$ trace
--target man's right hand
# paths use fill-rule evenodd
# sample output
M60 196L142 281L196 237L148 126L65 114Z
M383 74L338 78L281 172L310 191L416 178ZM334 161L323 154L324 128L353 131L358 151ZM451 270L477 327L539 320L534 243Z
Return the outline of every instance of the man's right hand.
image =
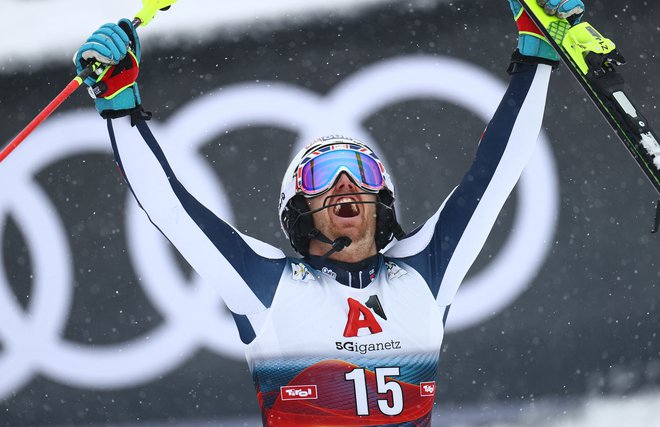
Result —
M137 33L131 22L127 19L122 19L116 24L111 23L103 25L91 35L75 54L74 61L78 74L91 63L97 62L106 66L105 71L99 76L93 75L85 79L85 84L89 86L91 95L95 98L96 107L103 118L114 118L128 115L141 108L141 102L136 81L139 73L140 51L140 45Z
M559 61L559 57L556 51L545 38L524 10L518 0L508 0L518 27L519 34L518 43L518 50L523 56L540 58L550 61ZM574 25L580 21L584 13L585 8L582 0L536 0L538 5L542 7L546 14L564 19L568 19Z

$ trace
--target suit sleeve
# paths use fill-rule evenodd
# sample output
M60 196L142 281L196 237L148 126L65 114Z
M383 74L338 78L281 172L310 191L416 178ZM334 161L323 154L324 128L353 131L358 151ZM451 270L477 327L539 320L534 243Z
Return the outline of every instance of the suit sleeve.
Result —
M108 128L113 149L117 163L139 205L145 212L150 220L177 249L199 275L220 287L222 298L233 313L244 315L253 314L264 310L270 306L277 285L286 265L286 258L281 251L255 239L243 235L216 215L188 191L181 183L170 166L164 152L144 120L139 120L134 128L129 128L127 119L108 120Z
M503 98L482 137L473 163L460 183L448 197L437 212L426 223L402 240L391 246L385 255L400 259L420 272L425 279L440 306L449 306L453 300L458 288L483 246L504 204L533 153L541 128L551 68L547 65L522 64L513 75Z

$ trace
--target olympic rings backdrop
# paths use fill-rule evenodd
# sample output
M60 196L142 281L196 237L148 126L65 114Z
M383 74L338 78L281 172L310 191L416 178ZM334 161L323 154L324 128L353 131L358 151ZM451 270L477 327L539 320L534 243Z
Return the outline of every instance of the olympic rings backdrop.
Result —
M114 165L105 126L84 93L78 93L0 167L3 252L0 285L0 425L34 425L123 421L136 419L177 420L255 414L257 406L238 335L213 283L203 282L149 222L133 200ZM447 6L407 10L392 6L345 19L327 18L300 28L286 28L172 50L143 46L141 87L146 109L155 112L151 125L183 183L211 209L249 235L289 250L278 225L276 207L281 175L294 151L312 139L327 133L344 133L360 138L380 152L398 187L398 213L408 231L430 216L468 168L479 137L506 87L508 58L515 39L507 8L469 3L461 11ZM439 376L441 402L550 398L598 393L624 393L660 384L660 344L657 337L660 239L651 234L653 191L564 70L555 73L540 147L504 210L482 254L460 290L450 316ZM72 70L64 68L0 77L0 117L9 118L0 135L6 142L61 85ZM630 82L640 76L659 84L657 63L639 63L627 69ZM635 27L621 50L640 51ZM596 14L603 32L616 29L616 24ZM634 94L650 105L653 101L643 84Z

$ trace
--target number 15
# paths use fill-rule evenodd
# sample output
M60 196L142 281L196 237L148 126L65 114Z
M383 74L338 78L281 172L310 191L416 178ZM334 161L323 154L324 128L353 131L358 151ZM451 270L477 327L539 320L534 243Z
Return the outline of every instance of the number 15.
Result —
M397 382L390 380L386 380L386 378L400 375L400 367L384 367L375 369L378 394L383 394L391 392L392 405L390 406L387 398L377 400L378 406L381 412L386 415L392 416L400 414L403 409L403 392L401 387ZM345 374L345 379L354 383L354 390L356 402L357 414L363 416L369 415L369 407L368 402L365 369L361 368L356 368Z

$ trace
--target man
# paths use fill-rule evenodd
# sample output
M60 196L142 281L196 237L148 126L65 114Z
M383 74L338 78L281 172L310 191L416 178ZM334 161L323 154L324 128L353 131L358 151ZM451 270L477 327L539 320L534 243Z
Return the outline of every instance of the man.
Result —
M279 210L281 225L301 259L285 257L281 251L239 233L204 206L180 183L146 123L136 83L141 48L136 33L128 20L102 26L79 50L74 60L79 69L94 60L113 65L101 77L85 81L96 96L97 110L107 119L112 145L119 165L142 209L203 278L217 284L235 319L255 383L265 425L429 425L435 394L435 380L445 321L457 288L483 245L498 214L531 155L540 129L550 72L559 58L515 0L510 1L521 35L509 70L512 79L504 98L482 137L475 160L459 186L451 193L433 217L406 236L395 218L395 186L375 153L359 141L343 136L326 136L312 142L295 156L283 178ZM547 13L578 20L583 12L582 0L540 0ZM126 126L126 120L110 120L127 115L145 142L115 138L115 126Z

